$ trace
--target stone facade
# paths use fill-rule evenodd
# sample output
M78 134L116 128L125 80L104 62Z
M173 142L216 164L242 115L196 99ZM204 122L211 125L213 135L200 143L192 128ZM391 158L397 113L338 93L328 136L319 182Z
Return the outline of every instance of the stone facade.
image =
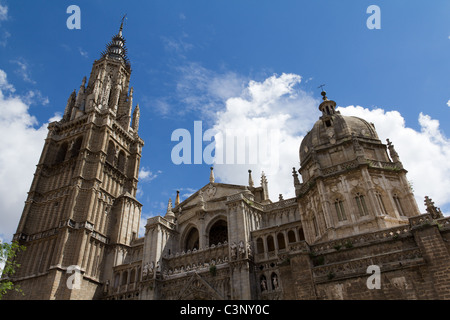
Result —
M323 93L322 115L302 141L300 148L300 170L293 169L294 198L272 202L268 196L268 181L263 172L260 187L255 187L251 171L247 186L216 183L212 167L208 183L181 203L177 192L175 201L169 200L166 215L148 218L143 237L137 238L142 205L135 199L140 158L143 142L138 136L139 106L131 115L133 89L129 89L130 69L121 28L99 60L94 63L88 83L85 78L78 93L70 96L63 119L49 125L49 132L14 240L28 247L17 259L22 266L12 280L23 288L25 297L10 293L6 298L45 299L172 300L195 299L207 300L354 299L450 299L450 217L445 218L428 196L425 201L428 213L420 213L398 154L390 141L383 145L373 125L359 118L342 116L335 110L336 104ZM71 266L78 266L79 284L70 289L74 273L69 272ZM370 287L373 275L379 287ZM373 266L379 273L372 275Z

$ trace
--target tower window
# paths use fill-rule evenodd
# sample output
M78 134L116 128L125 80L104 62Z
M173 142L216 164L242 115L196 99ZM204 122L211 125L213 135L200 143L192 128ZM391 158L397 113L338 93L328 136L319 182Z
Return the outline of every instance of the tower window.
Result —
M343 221L347 220L347 219L344 208L343 203L343 201L339 199L336 199L335 202L335 207L337 215L339 221Z
M325 123L326 127L331 127L331 121L330 120L326 120Z
M401 203L400 199L397 194L394 194L393 198L398 212L400 216L405 216Z
M364 195L357 193L355 198L360 216L364 216L368 215L368 210L365 201Z
M315 215L312 220L314 228L316 238L318 235L319 237L319 231L317 221Z
M376 198L379 205L381 209L382 213L386 215L387 213L387 211L383 201L382 196L379 192L376 192Z

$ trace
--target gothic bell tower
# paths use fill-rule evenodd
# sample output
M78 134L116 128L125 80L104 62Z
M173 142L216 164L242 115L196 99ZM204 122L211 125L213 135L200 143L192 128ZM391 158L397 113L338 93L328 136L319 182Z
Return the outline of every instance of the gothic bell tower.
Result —
M8 296L12 298L35 299L88 299L99 298L110 266L121 264L131 243L138 233L142 205L136 200L139 167L143 142L138 133L140 112L138 105L133 110L133 90L130 86L131 65L127 57L122 21L119 31L107 45L99 60L94 61L89 79L83 78L79 91L70 94L62 120L49 124L47 137L14 239L26 246L26 250L17 257L21 267L11 280L21 287L25 295Z

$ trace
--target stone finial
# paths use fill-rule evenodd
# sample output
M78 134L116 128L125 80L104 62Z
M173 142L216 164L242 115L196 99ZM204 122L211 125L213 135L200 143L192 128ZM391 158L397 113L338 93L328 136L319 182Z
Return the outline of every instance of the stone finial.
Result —
M388 146L389 153L392 160L395 163L400 161L399 158L399 156L395 149L393 144L392 143L389 139L386 139Z
M171 221L173 222L175 219L175 215L173 211L172 210L172 201L170 198L168 203L167 210L165 217L166 218Z
M298 174L294 166L293 168L293 172L292 172L294 179L294 186L296 185L300 185L300 180L299 182Z
M139 128L140 112L139 104L137 104L135 108L133 113L132 124L132 128L137 132Z
M172 212L172 202L171 197L168 202L167 211L167 213Z
M431 214L432 218L435 219L443 218L443 215L440 209L441 208L436 207L433 202L432 199L427 196L425 196L425 200L424 201L426 208L427 213Z
M252 173L251 175L252 171L250 170L248 170L249 175L248 182L249 186L253 188L254 187L254 183L252 177Z
M261 200L267 200L269 199L268 182L265 174L263 170L261 177L261 184L263 191L263 199Z
M215 181L213 169L215 168L211 167L210 168L210 177L209 179L210 183L214 183Z
M175 207L176 206L180 204L180 196L179 195L180 191L178 189L177 192L175 203Z

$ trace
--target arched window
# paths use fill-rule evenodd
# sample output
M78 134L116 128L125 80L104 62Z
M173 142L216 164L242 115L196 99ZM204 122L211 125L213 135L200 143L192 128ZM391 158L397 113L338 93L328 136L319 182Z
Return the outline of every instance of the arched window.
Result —
M356 194L355 198L358 209L360 216L364 216L368 215L368 210L366 204L364 195L360 193L356 193Z
M295 232L292 230L291 229L288 233L288 242L291 243L296 242Z
M117 288L119 285L120 278L120 274L118 273L116 273L114 279L114 288Z
M275 249L274 240L272 236L270 234L267 238L267 247L269 252L274 251Z
M383 198L380 192L376 191L378 192L375 192L375 194L378 204L381 209L381 213L385 215L387 215L387 211L385 206L384 203Z
M400 198L399 197L397 194L394 194L393 197L394 202L398 212L400 216L405 216L401 202Z
M335 208L338 220L340 221L344 221L347 220L347 219L343 204L343 201L338 198L338 199L335 200Z
M256 241L256 245L257 253L259 253L257 254L264 253L264 246L262 238L258 238Z
M132 269L130 276L130 283L134 283L135 282L136 274L136 270L134 269Z
M112 165L114 164L115 150L115 146L113 142L111 140L108 145L106 161L110 164Z
M305 240L305 238L303 228L300 228L298 231L299 236L299 240L301 241Z
M282 250L286 248L285 239L283 234L282 233L278 233L277 236L278 249Z
M124 271L122 275L122 281L121 285L126 285L128 280L128 272L126 271Z
M55 164L57 164L63 162L65 159L68 147L68 145L67 143L63 143L60 147L56 156L55 160Z
M126 156L123 150L122 149L119 153L118 158L117 168L122 172L126 171L125 170L126 160Z
M223 244L226 240L228 243L228 233L227 222L224 220L218 220L218 221L214 223L209 232L209 246L214 245L212 244L217 245L218 243L222 243Z
M71 147L70 153L71 158L77 157L79 153L82 143L82 137L78 137L73 143Z
M197 249L198 251L199 247L199 233L198 231L194 226L189 232L186 238L185 245L185 251Z

